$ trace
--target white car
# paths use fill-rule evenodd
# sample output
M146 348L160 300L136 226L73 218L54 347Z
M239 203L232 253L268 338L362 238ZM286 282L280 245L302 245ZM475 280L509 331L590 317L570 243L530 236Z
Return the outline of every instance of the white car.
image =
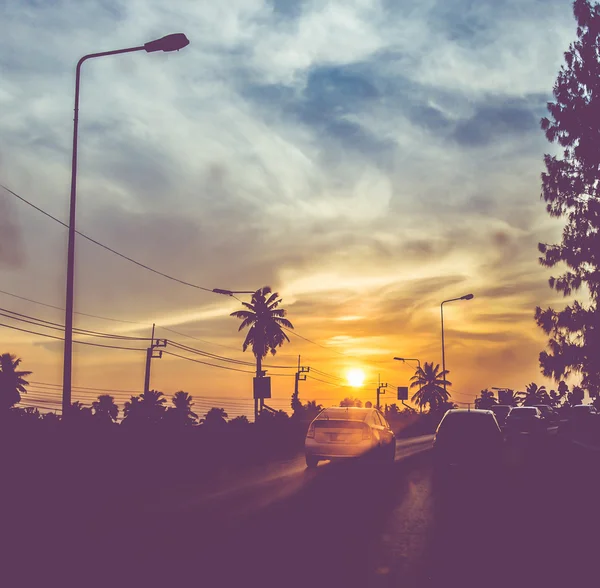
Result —
M395 460L395 436L382 413L376 409L372 408L340 407L331 407L323 410L311 423L306 434L305 445L306 463L308 468L315 468L320 460L343 459L359 457L369 453L391 462Z

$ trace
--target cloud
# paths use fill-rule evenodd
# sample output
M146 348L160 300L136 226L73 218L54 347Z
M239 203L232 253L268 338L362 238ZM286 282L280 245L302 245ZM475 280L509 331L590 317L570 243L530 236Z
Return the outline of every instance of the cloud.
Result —
M2 189L2 194L0 194L0 268L4 267L13 270L23 267L25 263L25 258L22 233L17 217L14 201Z
M8 33L0 38L0 62L5 74L0 95L3 163L1 181L65 221L68 217L74 69L79 55L138 44L172 31L185 31L192 43L176 55L136 53L88 61L83 68L79 138L78 229L158 270L202 286L247 289L269 284L279 290L300 333L320 341L348 335L352 354L366 348L371 359L383 361L393 347L439 356L439 299L472 290L477 298L468 307L452 308L464 318L464 349L467 356L496 371L495 357L509 352L506 332L514 318L514 342L535 359L518 364L530 380L536 377L535 327L527 309L556 300L537 261L536 242L557 240L560 226L548 223L538 197L544 138L537 125L565 50L575 31L569 3L531 0L422 2L235 0L224 3L179 2L173 5L154 1L30 3L24 7L7 6L3 14ZM79 239L77 245L76 306L81 311L150 323L158 319L211 340L239 344L227 313L238 303L166 280ZM64 295L66 231L32 210L3 196L0 277L12 290L61 306ZM469 370L457 379L485 387L484 377ZM312 345L295 338L292 348L307 354ZM128 379L126 367L118 367L119 377ZM328 319L361 316L354 321Z

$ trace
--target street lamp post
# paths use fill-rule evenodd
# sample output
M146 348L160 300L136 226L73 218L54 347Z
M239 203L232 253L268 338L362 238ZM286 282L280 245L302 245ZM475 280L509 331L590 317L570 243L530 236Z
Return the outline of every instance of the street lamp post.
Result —
M444 375L444 390L446 393L445 358L444 335L443 309L443 305L449 302L461 300L470 300L474 298L474 294L468 294L461 297L451 299L442 301L440 306L441 310L441 329L442 351L442 372Z
M63 384L62 409L63 418L67 418L71 403L72 365L73 321L74 280L76 201L77 156L79 96L81 67L84 62L89 59L106 56L145 50L147 52L163 51L168 52L178 50L188 45L189 41L183 33L175 33L147 43L141 46L91 54L83 56L78 62L76 68L74 119L72 165L70 203L66 293L64 347Z
M419 359L417 358L408 358L398 357L394 357L394 361L395 360L401 361L405 363L408 361L416 361L418 364L418 368L421 369L421 363ZM421 413L422 411L422 405L420 405ZM419 391L421 390L421 386L419 386Z

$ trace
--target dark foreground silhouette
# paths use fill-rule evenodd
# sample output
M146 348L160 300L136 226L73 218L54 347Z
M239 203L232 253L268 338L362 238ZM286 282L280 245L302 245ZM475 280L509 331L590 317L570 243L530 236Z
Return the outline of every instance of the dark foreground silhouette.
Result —
M2 585L121 586L474 586L591 586L597 577L598 513L598 457L555 437L544 444L508 446L503 467L493 472L464 471L437 477L430 451L400 451L398 461L388 466L365 462L322 464L314 472L304 469L301 456L269 466L256 466L243 474L234 465L205 477L191 458L186 461L189 478L144 479L142 484L124 486L88 476L89 467L57 467L57 456L47 453L37 466L44 465L42 478L28 470L28 463L10 465L20 494L3 493ZM165 457L158 446L139 444L136 454L149 461Z

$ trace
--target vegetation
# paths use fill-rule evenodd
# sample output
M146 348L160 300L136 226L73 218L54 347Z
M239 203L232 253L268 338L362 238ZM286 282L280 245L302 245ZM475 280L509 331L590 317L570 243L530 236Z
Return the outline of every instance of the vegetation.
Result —
M256 370L257 376L262 375L262 360L270 353L275 356L277 348L282 346L289 339L283 329L294 329L292 323L285 318L286 312L283 308L278 308L281 302L278 293L273 293L268 285L254 292L250 303L242 302L247 310L234 311L231 315L242 320L238 332L249 327L248 331L242 346L244 352L250 345L256 360Z
M577 39L569 48L553 89L555 102L548 103L549 117L542 119L541 125L549 142L559 144L563 149L561 157L546 154L544 159L546 170L542 175L542 197L547 204L547 210L551 217L566 219L561 242L557 244L539 243L540 263L549 268L565 265L567 269L561 276L549 278L550 287L568 297L584 288L583 298L590 300L586 303L576 300L561 310L536 308L535 317L537 323L549 337L548 350L540 353L539 359L544 376L557 380L572 373L582 374L582 386L596 399L600 393L600 311L598 306L600 289L600 146L596 121L600 118L600 85L598 48L600 44L600 6L587 0L574 0L574 15L577 22Z
M493 392L487 389L485 389L480 391L480 396L475 399L475 409L490 409L493 405L499 404Z
M19 371L18 368L22 360L9 353L5 353L0 356L0 410L10 408L21 401L21 394L27 393L26 386L30 384L24 379L31 374L31 371Z
M451 382L445 379L449 370L441 371L438 363L434 368L433 362L429 363L425 362L423 367L419 366L411 380L410 388L418 388L417 392L412 396L411 401L421 408L429 405L429 411L434 412L439 411L445 408L449 402L450 394L443 386L451 386Z
M345 397L340 403L339 406L342 407L356 407L361 408L363 405L361 400L349 397Z

